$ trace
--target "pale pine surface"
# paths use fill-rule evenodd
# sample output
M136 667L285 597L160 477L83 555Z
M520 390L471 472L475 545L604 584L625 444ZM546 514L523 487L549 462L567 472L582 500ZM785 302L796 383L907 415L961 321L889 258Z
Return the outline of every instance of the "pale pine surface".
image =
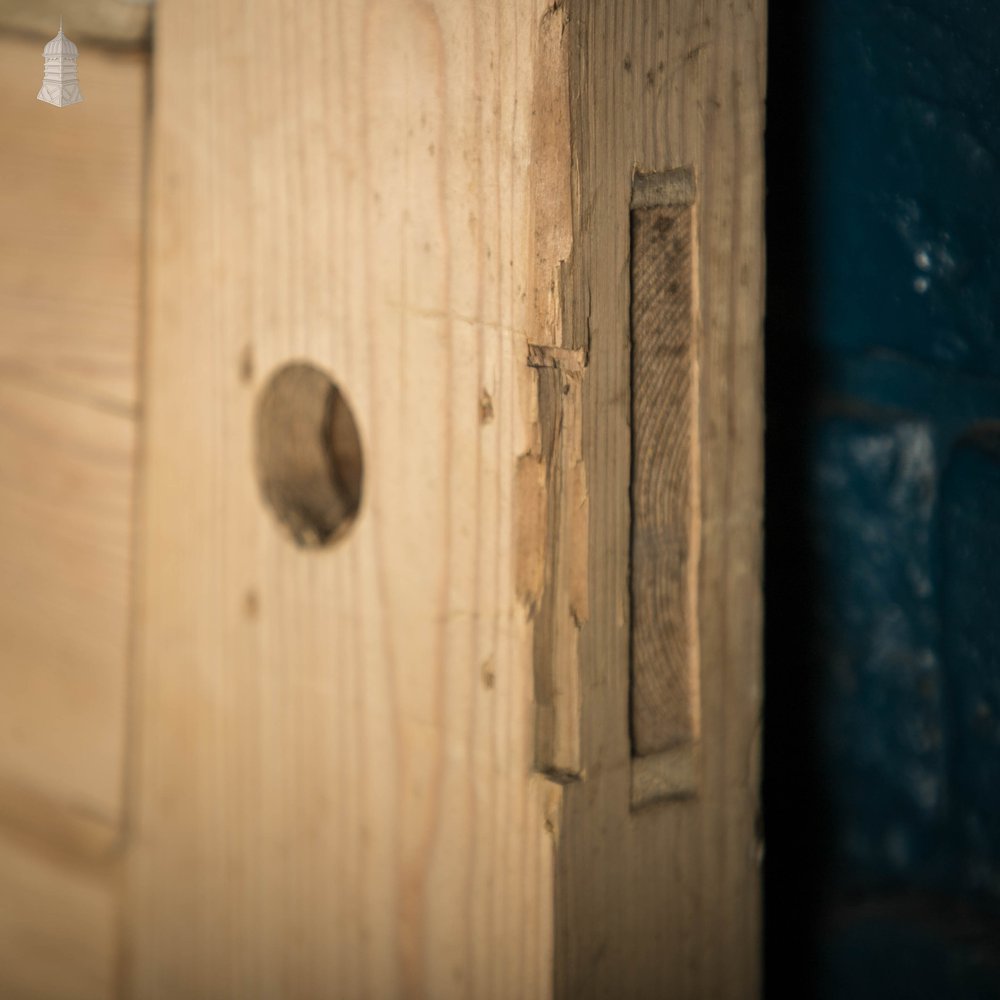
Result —
M142 491L135 832L129 871L129 986L136 997L535 997L549 994L551 981L552 839L543 817L548 784L532 774L530 633L516 595L511 534L515 460L527 447L525 368L531 268L529 184L532 57L540 9L534 3L268 2L165 0L158 10L144 487ZM300 357L331 372L354 410L364 447L365 479L361 511L350 535L330 550L302 552L285 538L258 497L252 461L253 405L263 382L278 365Z
M140 225L147 57L84 47L81 75L86 101L59 110L35 100L43 72L42 39L0 36L0 546L0 997L107 998L114 980L117 933L116 865L120 856L125 747L137 354L139 335ZM8 5L0 5L3 27L19 26Z
M136 362L138 342L143 136L148 56L133 52L111 53L93 45L81 47L79 71L83 103L60 109L35 99L43 78L43 39L0 36L0 284L0 378L29 378L53 393L131 415L137 400Z
M105 1000L113 995L115 942L118 934L113 896L108 892L105 871L83 869L21 842L0 836L0 996L14 1000Z

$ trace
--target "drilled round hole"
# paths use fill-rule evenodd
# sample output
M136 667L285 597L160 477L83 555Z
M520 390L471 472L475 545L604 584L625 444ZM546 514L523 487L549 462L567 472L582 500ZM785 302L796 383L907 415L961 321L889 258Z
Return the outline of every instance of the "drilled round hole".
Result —
M259 398L256 415L257 474L263 499L297 544L306 548L328 545L342 537L356 518L361 499L363 470L362 447L353 414L336 384L323 372L311 364L298 362L284 365L270 377Z

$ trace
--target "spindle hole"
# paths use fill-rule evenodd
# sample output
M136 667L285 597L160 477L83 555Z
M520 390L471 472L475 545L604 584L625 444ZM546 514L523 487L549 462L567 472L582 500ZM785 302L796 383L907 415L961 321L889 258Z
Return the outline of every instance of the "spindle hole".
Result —
M358 515L362 493L363 465L362 447L355 419L340 389L328 375L310 363L294 362L283 365L269 377L258 399L256 414L256 468L262 499L297 545L308 549L327 546L343 538Z

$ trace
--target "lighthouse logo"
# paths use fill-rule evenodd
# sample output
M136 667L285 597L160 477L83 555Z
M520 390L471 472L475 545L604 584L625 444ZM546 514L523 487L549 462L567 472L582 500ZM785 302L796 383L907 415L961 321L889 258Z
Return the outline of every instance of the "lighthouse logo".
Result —
M61 18L58 35L47 43L44 49L44 77L42 86L37 96L39 100L61 108L83 101L79 86L77 70L78 50L76 45L64 35Z

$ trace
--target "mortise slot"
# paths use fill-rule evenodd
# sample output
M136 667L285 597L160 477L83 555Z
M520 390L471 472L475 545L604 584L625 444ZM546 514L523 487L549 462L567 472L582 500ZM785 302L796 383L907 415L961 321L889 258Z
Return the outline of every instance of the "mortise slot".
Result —
M699 721L699 674L697 614L699 448L698 444L696 244L694 180L690 169L635 176L630 217L631 245L631 428L632 433L630 598L631 610L630 717L632 752L632 806L660 799L692 795L697 791Z

